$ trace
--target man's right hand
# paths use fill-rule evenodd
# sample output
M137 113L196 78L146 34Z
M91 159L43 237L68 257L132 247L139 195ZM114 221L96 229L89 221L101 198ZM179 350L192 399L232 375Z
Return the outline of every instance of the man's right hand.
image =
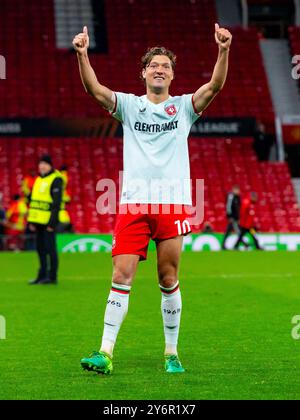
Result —
M89 38L87 25L83 27L83 32L76 35L73 40L73 46L75 50L78 54L86 54L89 47Z
M29 224L28 226L30 231L32 232L36 232L36 228L34 224L30 223Z

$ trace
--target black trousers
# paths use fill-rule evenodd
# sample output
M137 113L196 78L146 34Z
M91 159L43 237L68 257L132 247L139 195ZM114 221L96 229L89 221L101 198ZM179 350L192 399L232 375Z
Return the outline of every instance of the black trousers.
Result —
M251 229L249 229L241 227L240 229L240 233L237 241L234 247L235 249L239 249L238 248L241 243L243 243L243 238L246 233L250 234L254 242L256 249L262 249L259 244L258 240L254 234Z
M49 278L54 281L58 280L57 279L58 263L58 256L56 242L56 233L47 231L47 226L41 225L36 225L36 245L40 263L40 267L38 275L38 279Z
M225 245L226 241L229 236L231 232L235 232L238 236L240 233L240 228L237 220L236 220L232 218L228 218L228 222L227 226L226 231L223 238L222 247L224 249L226 249ZM242 238L241 243L245 246L247 247L247 245Z

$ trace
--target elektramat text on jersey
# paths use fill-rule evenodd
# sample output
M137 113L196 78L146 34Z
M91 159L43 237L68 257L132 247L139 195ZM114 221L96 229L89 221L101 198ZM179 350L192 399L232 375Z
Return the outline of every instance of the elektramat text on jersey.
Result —
M138 122L135 123L134 128L137 131L153 133L157 133L174 130L178 128L178 121L173 121L175 122L171 122L162 124L150 124Z

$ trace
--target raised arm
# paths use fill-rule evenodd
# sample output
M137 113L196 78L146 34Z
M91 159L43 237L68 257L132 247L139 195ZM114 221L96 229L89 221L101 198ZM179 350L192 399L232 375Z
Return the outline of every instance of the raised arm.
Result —
M79 69L82 82L86 91L99 102L101 106L110 111L113 110L115 102L115 96L113 92L108 88L99 83L97 79L96 75L89 61L88 55L89 41L88 30L86 26L83 28L83 32L76 35L73 40L73 46L76 51L79 65Z
M219 47L219 52L218 57L213 73L211 80L206 84L200 87L195 93L193 98L195 110L199 113L206 109L207 107L224 86L226 79L228 71L229 52L232 39L231 33L227 30L223 28L220 28L218 24L215 24L215 40Z

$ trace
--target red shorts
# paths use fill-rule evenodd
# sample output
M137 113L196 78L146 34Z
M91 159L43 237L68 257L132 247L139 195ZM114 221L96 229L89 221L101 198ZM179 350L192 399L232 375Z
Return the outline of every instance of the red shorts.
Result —
M112 256L124 254L130 254L139 255L141 260L146 260L148 247L150 239L157 241L168 239L189 234L191 231L189 220L190 214L187 210L191 206L177 205L155 205L155 210L153 211L154 205L141 204L139 214L133 214L130 210L130 204L120 205L119 213L117 216L113 239L112 252Z

